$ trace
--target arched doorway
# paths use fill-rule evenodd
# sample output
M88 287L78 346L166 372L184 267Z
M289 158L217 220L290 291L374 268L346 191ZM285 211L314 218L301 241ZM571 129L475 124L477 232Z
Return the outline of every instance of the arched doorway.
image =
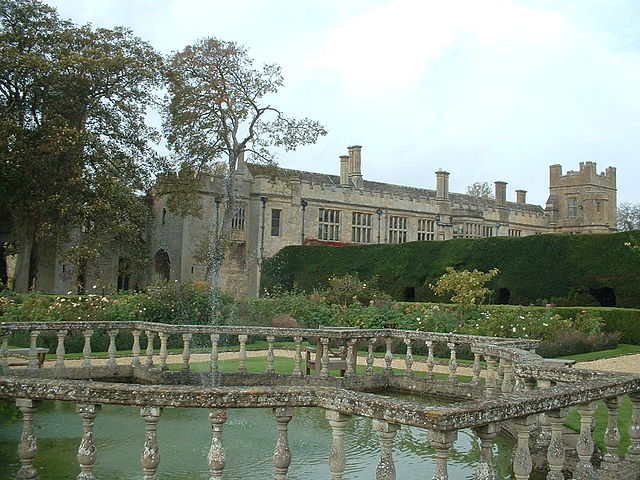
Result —
M590 288L589 291L590 295L596 300L597 300L600 306L607 307L616 307L616 297L615 293L613 289L609 287L603 287L601 288Z
M164 249L161 249L156 252L154 259L155 259L155 274L161 281L168 282L170 278L170 258L168 254Z
M504 287L497 289L495 303L501 305L506 305L509 303L510 293L509 289L505 287Z

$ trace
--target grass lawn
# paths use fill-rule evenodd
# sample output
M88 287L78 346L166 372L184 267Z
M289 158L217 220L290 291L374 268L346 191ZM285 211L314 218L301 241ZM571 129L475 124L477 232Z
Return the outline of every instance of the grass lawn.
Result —
M618 356L622 355L640 353L640 346L627 344L619 344L616 349L607 350L567 356L559 358L566 359L572 359L578 361L589 361Z

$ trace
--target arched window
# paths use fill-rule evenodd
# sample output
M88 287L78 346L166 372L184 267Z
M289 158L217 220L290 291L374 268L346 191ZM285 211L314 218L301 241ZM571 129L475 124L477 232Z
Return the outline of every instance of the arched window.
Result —
M170 278L170 269L171 271L170 262L170 258L168 254L164 249L161 249L156 252L154 259L155 259L155 272L158 277L164 282L168 282Z

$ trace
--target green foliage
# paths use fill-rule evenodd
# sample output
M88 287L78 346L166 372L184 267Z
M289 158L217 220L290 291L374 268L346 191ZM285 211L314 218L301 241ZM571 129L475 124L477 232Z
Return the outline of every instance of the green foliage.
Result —
M472 271L467 270L457 271L452 267L446 267L445 273L437 281L434 285L428 285L436 294L441 295L452 293L450 300L464 308L470 308L481 303L488 296L491 291L484 285L499 273L498 269L493 269L485 273L475 269Z
M377 286L377 279L372 279L365 281L360 280L356 275L348 274L329 278L327 282L327 288L320 293L325 301L331 304L346 306L356 302L365 305L375 302L383 302L391 299L388 295L381 292Z
M435 283L449 266L459 270L488 270L496 267L501 273L486 285L495 292L501 289L509 290L509 304L530 304L545 305L553 297L563 297L580 288L596 301L590 293L606 287L612 289L618 307L640 307L640 256L624 244L640 238L640 231L607 235L539 235L520 238L500 237L481 239L459 239L442 242L412 242L398 245L328 246L290 246L283 249L271 259L265 259L262 277L262 287L270 289L276 286L286 289L299 288L309 291L323 289L329 277L346 274L357 275L361 278L379 277L381 287L396 300L404 300L406 288L413 288L417 301L439 301L438 297L427 285Z

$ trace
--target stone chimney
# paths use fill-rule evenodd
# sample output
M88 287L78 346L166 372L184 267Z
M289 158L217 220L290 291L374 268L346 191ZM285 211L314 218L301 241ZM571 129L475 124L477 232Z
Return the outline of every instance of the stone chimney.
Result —
M436 174L436 200L448 200L449 196L449 172L439 170L435 172Z
M527 191L525 190L516 190L516 203L521 205L526 204L526 195Z
M338 158L340 158L340 185L345 186L349 186L349 159L350 159L349 155L342 155Z
M358 188L362 188L363 184L361 169L361 146L356 145L354 146L348 147L349 157L350 161L349 162L350 166L349 171L349 178L352 184Z
M494 181L495 189L495 194L496 204L498 207L502 207L506 206L506 189L507 183L502 181Z

